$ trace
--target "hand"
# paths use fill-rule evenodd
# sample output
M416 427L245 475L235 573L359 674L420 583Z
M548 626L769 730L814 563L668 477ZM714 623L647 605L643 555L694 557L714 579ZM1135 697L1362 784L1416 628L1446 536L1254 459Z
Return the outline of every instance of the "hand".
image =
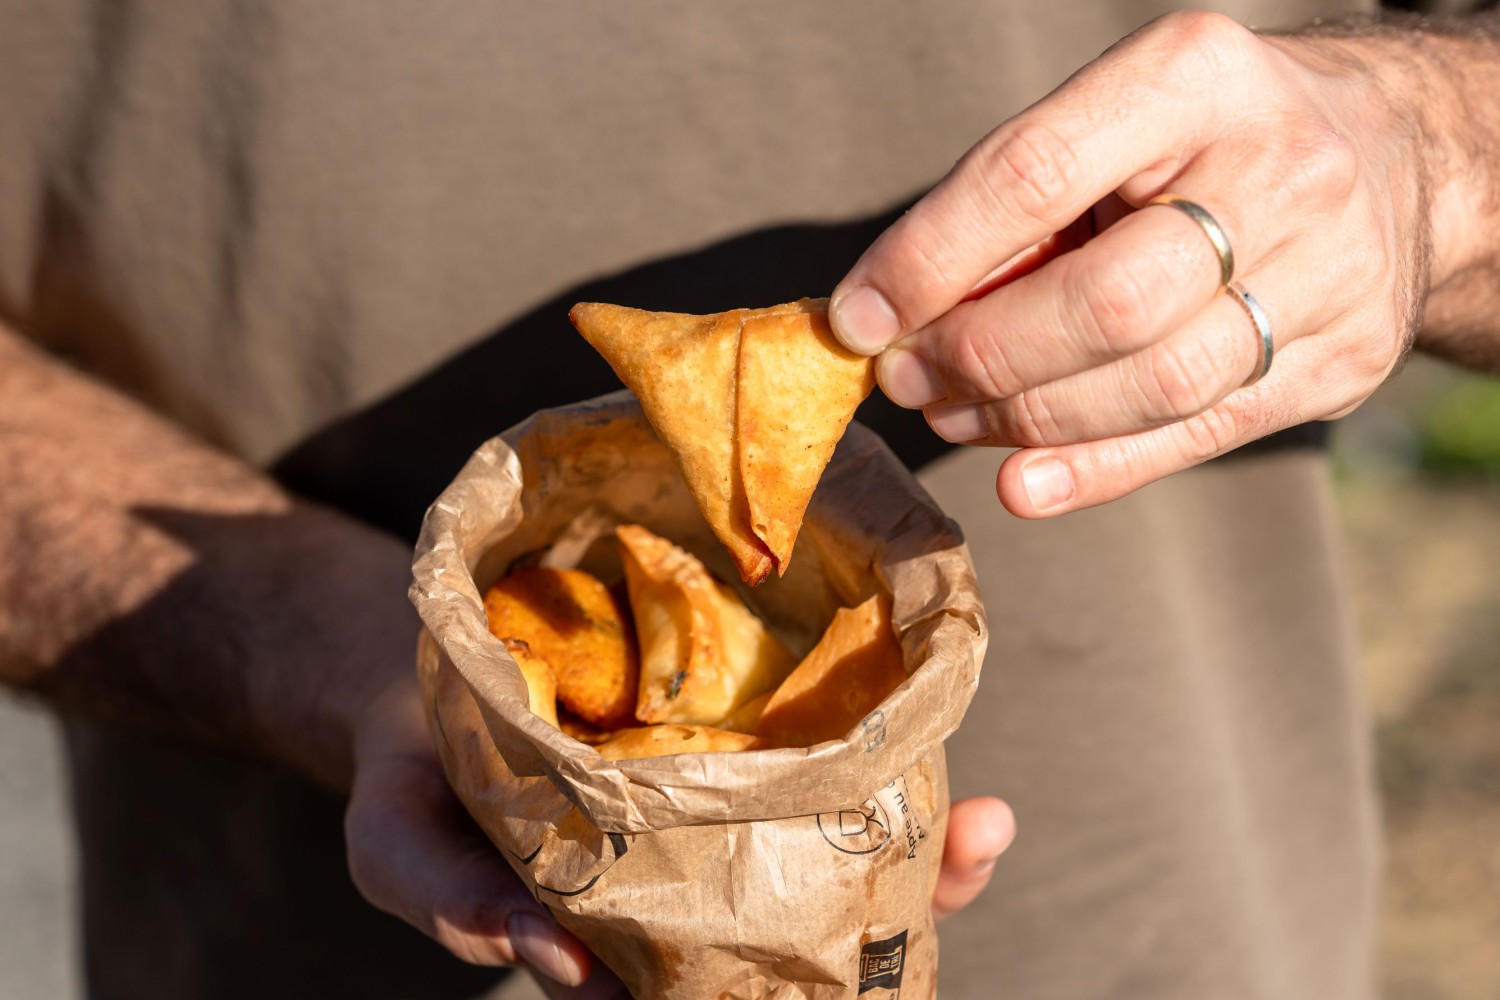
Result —
M452 794L432 747L413 670L373 700L355 742L355 775L345 824L351 877L370 903L409 922L465 961L483 965L522 965L535 974L541 988L549 997L594 1000L630 997L624 986L535 900Z
M944 180L870 247L833 294L830 319L841 341L864 354L882 353L877 369L882 388L897 404L923 408L934 431L952 442L1020 446L1001 466L996 489L1004 506L1021 517L1045 517L1112 500L1155 480L1295 423L1341 415L1368 397L1396 367L1411 343L1429 283L1464 266L1453 240L1432 245L1424 130L1396 82L1421 102L1426 78L1390 78L1411 68L1409 55L1382 50L1383 39L1351 37L1260 37L1219 15L1196 13L1163 17L1115 46L1038 104L1002 125L967 153ZM1219 288L1220 261L1205 233L1182 210L1146 203L1166 191L1202 204L1228 233L1240 280L1268 312L1277 354L1269 374L1251 387L1262 344L1244 308Z

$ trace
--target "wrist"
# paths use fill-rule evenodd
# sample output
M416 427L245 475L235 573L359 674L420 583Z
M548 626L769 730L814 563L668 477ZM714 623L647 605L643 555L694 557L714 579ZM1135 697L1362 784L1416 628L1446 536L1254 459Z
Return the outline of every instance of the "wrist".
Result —
M410 577L410 553L406 544L328 509L297 501L251 466L209 447L149 411L0 329L0 552L0 680L39 693L62 709L281 760L336 788L349 784L356 731L375 697L411 676L418 621L405 596Z
M266 616L264 641L255 643L255 661L245 669L251 749L288 764L341 791L348 788L361 731L382 712L383 703L404 698L414 681L414 659L419 622L405 595L410 576L410 552L401 542L321 508L298 504L277 541L279 564L256 586L268 588L251 607Z
M1500 258L1500 244L1495 235L1500 217L1492 139L1500 139L1500 118L1492 96L1500 85L1500 54L1486 22L1467 17L1446 22L1396 16L1377 22L1319 27L1275 40L1294 46L1303 57L1342 77L1346 85L1335 89L1352 132L1369 137L1364 154L1391 174L1393 191L1414 184L1428 240L1413 251L1425 255L1429 288L1434 291L1477 269L1494 269Z

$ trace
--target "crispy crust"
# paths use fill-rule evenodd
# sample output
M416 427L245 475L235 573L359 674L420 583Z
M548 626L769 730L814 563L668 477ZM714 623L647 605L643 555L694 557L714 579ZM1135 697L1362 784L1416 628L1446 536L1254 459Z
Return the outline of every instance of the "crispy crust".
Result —
M792 668L791 656L729 588L716 581L697 558L636 524L617 528L630 601L641 643L641 667L636 716L640 721L715 725L750 700L774 687Z
M633 722L639 665L628 614L599 580L582 571L532 567L516 570L494 585L485 596L485 607L490 629L498 637L523 639L530 647L530 652L550 665L556 676L558 701L582 719L605 729L614 728Z
M704 316L650 312L597 303L580 303L570 310L570 320L638 398L650 423L675 456L686 482L706 520L733 557L743 580L754 586L787 566L805 510L821 475L856 408L874 386L873 362L843 349L833 338L826 319L826 300L805 300L761 309L742 309Z
M905 680L902 652L892 629L889 598L878 594L854 609L840 609L816 646L772 695L761 714L755 732L786 746L806 746L843 737Z

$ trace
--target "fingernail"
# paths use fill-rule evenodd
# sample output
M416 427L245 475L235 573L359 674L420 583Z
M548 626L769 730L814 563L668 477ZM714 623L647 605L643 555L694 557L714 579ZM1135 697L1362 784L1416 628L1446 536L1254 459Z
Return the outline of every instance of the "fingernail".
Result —
M1022 484L1029 500L1037 510L1045 510L1066 502L1074 496L1074 484L1070 469L1062 461L1052 458L1042 458L1031 461L1021 469Z
M884 349L900 332L900 322L892 306L880 292L869 286L859 286L833 300L830 307L830 324L837 338L850 350L867 355L873 355Z
M990 432L986 413L982 407L977 405L961 405L930 409L927 418L932 431L948 442L961 444L986 438Z
M946 391L927 361L915 351L898 347L887 351L878 362L879 381L886 395L898 405L909 408L925 406L940 400L946 395Z
M514 949L521 960L531 969L565 985L578 986L584 981L582 970L558 945L554 927L542 917L532 913L520 912L512 915L506 926Z

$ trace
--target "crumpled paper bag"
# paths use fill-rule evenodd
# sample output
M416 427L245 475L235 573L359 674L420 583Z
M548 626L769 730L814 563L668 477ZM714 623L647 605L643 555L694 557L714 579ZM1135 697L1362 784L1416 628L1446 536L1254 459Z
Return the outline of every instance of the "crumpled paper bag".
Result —
M853 606L879 589L890 594L909 679L843 739L804 748L608 761L528 712L525 682L504 646L488 632L481 593L510 567L523 561L587 568L609 582L621 575L611 530L619 523L639 523L696 553L725 580L738 581L728 557L699 515L668 451L657 441L632 395L620 393L538 414L481 447L428 511L416 552L411 597L425 625L417 663L437 750L457 795L538 899L641 998L688 1000L711 998L926 998L935 995L937 943L929 906L941 859L949 807L943 741L957 727L975 689L987 639L986 617L962 536L873 432L851 424L813 499L788 573L742 595L796 655L810 650L839 606Z

